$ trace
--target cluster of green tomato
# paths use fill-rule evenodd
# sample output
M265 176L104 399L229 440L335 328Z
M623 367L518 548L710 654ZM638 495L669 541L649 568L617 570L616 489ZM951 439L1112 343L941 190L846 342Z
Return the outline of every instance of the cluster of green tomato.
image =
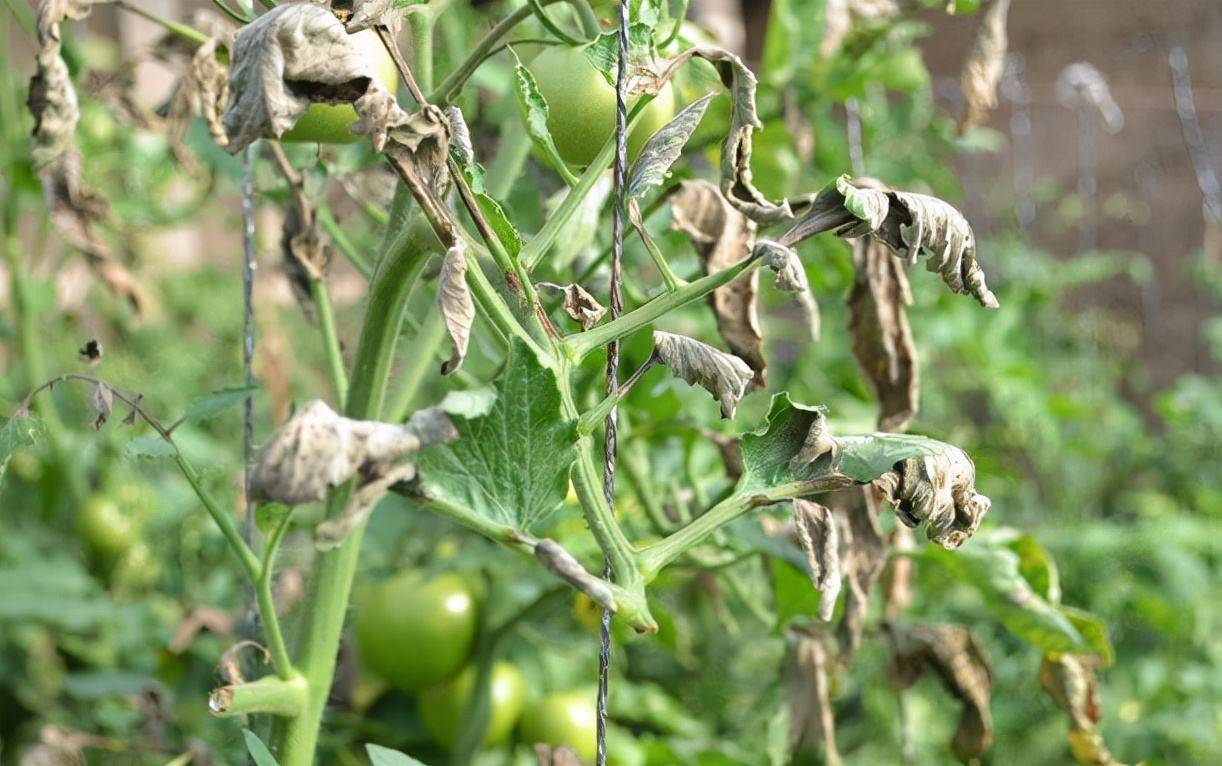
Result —
M581 47L549 46L534 56L529 65L539 90L549 105L548 129L560 155L566 162L579 166L588 165L611 135L615 124L615 91L589 61ZM294 142L353 143L360 137L350 132L349 126L358 119L354 109L350 104L317 104L311 105L308 111L280 140ZM629 153L635 156L650 136L668 122L675 114L674 96L668 83L645 108L639 124L629 137ZM370 29L349 36L352 43L367 58L383 84L389 86L398 81L397 69L378 38Z
M364 665L394 687L418 694L421 716L430 736L445 749L454 749L472 696L477 668L469 662L477 631L479 603L477 592L458 574L443 574L431 579L416 571L407 571L379 584L360 603L355 635ZM508 743L517 727L522 741L572 747L587 762L594 759L596 728L594 691L583 689L554 693L527 704L525 682L519 670L508 662L498 661L493 666L488 691L489 714L483 747L492 747Z

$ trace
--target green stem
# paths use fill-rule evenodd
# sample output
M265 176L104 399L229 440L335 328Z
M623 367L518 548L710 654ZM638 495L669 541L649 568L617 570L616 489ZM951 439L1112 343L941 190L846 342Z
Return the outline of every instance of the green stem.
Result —
M576 46L588 41L581 40L568 33L549 17L543 9L540 0L527 0L528 5L541 25L549 32L557 38L569 45Z
M256 584L256 594L261 615L272 615L275 619L263 619L267 637L268 649L278 676L284 680L293 676L294 671L276 612L276 607L272 592L272 581L275 569L275 559L282 539L290 524L292 514L286 512L265 543L260 575Z
M160 26L172 34L176 35L185 40L201 45L208 41L209 37L200 31L179 22L163 18L126 0L114 0L114 5L121 9L142 17Z
M520 120L511 120L502 134L500 143L489 167L485 181L488 195L497 200L504 199L510 192L514 183L521 174L522 168L531 148L531 141Z
M347 396L348 382L343 362L341 348L336 329L328 291L325 281L320 279L310 279L311 293L317 316L323 348L334 389L341 409Z
M281 678L269 676L247 683L228 685L216 689L210 694L209 707L212 713L219 717L233 717L258 713L289 717L299 716L304 709L308 693L307 681L300 676Z
M668 292L675 293L686 281L678 277L673 271L660 249L644 229L644 225L642 222L641 240L659 272Z
M674 291L661 295L616 319L583 332L568 336L564 342L575 359L579 360L594 350L603 347L611 341L624 338L674 310L700 299L739 276L749 272L761 264L758 258L747 257L728 267L680 287Z
M639 551L637 557L642 574L650 582L662 569L723 525L747 512L759 504L757 496L749 493L735 493L660 541Z
M412 72L420 88L425 91L431 91L433 86L433 38L435 21L434 12L425 7L411 14L407 18L411 32L412 48Z
M334 675L335 661L364 534L363 524L352 531L338 547L319 554L299 626L298 665L309 686L303 713L275 727L272 739L282 766L310 766L313 761L323 714ZM371 284L367 310L358 345L345 412L350 418L375 419L381 411L395 346L400 330L410 288L426 259L414 249L406 247L409 191L400 183L392 209L391 222ZM353 489L351 481L331 492L327 505L328 519L341 514Z
M484 60L487 53L515 26L531 16L533 10L525 5L520 7L493 26L476 45L466 59L442 81L438 87L428 94L427 98L429 102L443 107L451 102L468 79Z
M233 517L217 502L203 485L200 476L194 467L175 446L174 459L184 477L191 486L209 514L220 529L252 583L258 582L262 572L261 562L244 540ZM272 622L276 620L274 610L271 615ZM267 621L268 615L263 613L262 617Z
M588 0L568 0L576 12L584 34L587 41L592 41L598 38L601 34L601 29L599 21Z
M432 498L424 499L413 497L412 499L423 504L426 508L455 522L491 540L505 544L528 553L532 551L536 540L509 526L496 523L464 507L441 500Z
M411 413L415 398L429 371L437 369L434 359L438 348L445 337L445 327L439 311L429 311L421 328L412 340L408 349L403 355L409 361L400 376L400 386L388 410L390 422L403 422Z

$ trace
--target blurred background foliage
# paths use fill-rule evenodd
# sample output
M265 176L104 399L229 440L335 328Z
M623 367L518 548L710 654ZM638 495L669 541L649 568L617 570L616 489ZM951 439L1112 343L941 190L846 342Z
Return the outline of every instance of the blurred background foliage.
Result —
M990 210L1004 225L978 232L980 256L1003 306L988 314L916 271L911 319L921 364L921 410L910 430L963 446L976 460L979 488L994 501L977 547L1019 529L1052 556L1063 603L1091 611L1104 621L1116 662L1100 673L1104 736L1114 756L1127 763L1182 765L1222 762L1222 473L1222 386L1214 375L1187 374L1154 390L1134 353L1133 326L1079 299L1104 280L1150 280L1151 263L1141 252L1046 252L1023 239L1007 208ZM209 716L203 703L219 655L245 628L243 583L218 534L173 466L155 455L145 427L88 429L87 391L62 384L38 405L65 424L55 437L28 444L14 434L0 495L0 761L15 763L33 741L76 736L94 763L159 764L190 751L203 763L242 762L241 727ZM76 350L91 337L106 348L99 373L171 421L201 394L242 384L238 184L241 162L215 148L197 120L181 146L114 105L130 75L112 41L77 24L65 43L83 97L78 137L86 179L114 211L102 233L151 298L140 312L107 290L53 233L29 158L25 63L33 13L11 2L0 16L7 63L0 73L0 122L7 281L13 291L0 312L0 410L11 413L33 384L64 371L87 371ZM722 570L676 567L653 587L661 634L644 640L619 633L614 667L612 763L719 766L782 762L786 732L784 626L810 619L809 587L764 555L746 555ZM986 127L957 136L953 117L937 105L918 45L928 27L913 19L855 28L835 55L822 56L822 0L774 0L762 57L759 102L767 126L755 143L755 180L770 197L806 192L853 168L844 105L851 100L860 116L863 171L898 187L961 200L956 168L963 158L996 151L1008 135ZM598 643L590 609L531 563L392 498L374 516L358 579L356 610L371 584L405 568L463 572L495 617L542 600L498 648L527 678L528 697L593 684ZM1039 689L1040 649L1005 628L979 585L919 554L912 619L969 625L993 663L996 740L987 763L1065 764L1065 717ZM845 300L853 275L847 244L819 237L801 252L822 310L823 336L814 344L779 295L761 290L772 390L827 405L839 431L872 429L876 404L851 354ZM885 677L886 644L870 638L832 690L840 749L847 764L897 763L906 744L915 763L946 763L960 705L930 678L904 693L904 716ZM671 424L673 420L737 433L756 426L768 406L766 392L745 399L730 430L719 425L704 394L653 374L632 395L627 411L626 471L645 444L652 452L636 469L656 500L677 507L723 491L715 448ZM279 262L276 209L289 195L268 162L257 176L261 205L256 434L264 437L293 404L330 391L314 329L291 300ZM385 687L361 669L349 642L344 650L322 763L358 763L353 746L370 740L444 763L421 722L417 699ZM356 253L373 253L385 218L377 192L344 193L360 179L385 186L377 161L364 144L341 147L292 146L290 155L330 206ZM241 422L236 408L180 427L178 439L222 498L240 498ZM488 164L513 122L512 60L501 54L484 65L460 101ZM419 342L429 325L409 324L401 358L396 380L421 382L399 394L404 413L491 374L475 364L466 382L417 374L438 345ZM446 73L507 3L475 8L454 2L443 13L436 40L436 70ZM506 191L506 210L524 232L536 229L560 183L532 158ZM289 611L309 565L310 511L303 510L286 545L279 590ZM364 309L358 272L338 258L332 269L341 335L351 345ZM687 174L707 175L730 112L722 94L696 134ZM678 274L694 274L699 262L662 207L649 219ZM709 311L692 308L664 329L716 339ZM195 227L211 243L200 260L178 258L170 234ZM1197 256L1180 263L1222 300L1218 264ZM653 285L657 278L637 241L628 246L631 285ZM594 553L572 512L555 531L575 552ZM480 764L534 762L520 744L480 752ZM620 503L628 526L647 536L638 495L625 489ZM570 255L581 265L608 245L605 225ZM1043 209L1073 201L1075 191L1044 183ZM1221 316L1199 328L1219 363ZM628 368L650 353L643 339L626 346ZM431 294L415 296L413 316L427 317Z

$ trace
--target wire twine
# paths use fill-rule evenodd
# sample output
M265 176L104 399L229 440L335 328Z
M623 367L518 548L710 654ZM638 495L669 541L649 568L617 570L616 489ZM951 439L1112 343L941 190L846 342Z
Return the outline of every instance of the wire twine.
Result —
M626 100L629 14L629 3L620 1L617 62L614 182L614 197L610 286L610 313L612 318L618 317L623 310L622 281L622 265L624 222L626 210L627 120ZM595 766L606 766L607 699L611 648L610 611L603 609L600 625L599 674L596 708L597 717ZM617 408L613 408L605 418L603 481L603 492L608 505L613 511L614 503L617 440L616 425ZM608 393L616 392L619 386L618 373L620 345L617 339L607 346L606 376ZM610 579L613 575L609 559L604 555L604 576Z

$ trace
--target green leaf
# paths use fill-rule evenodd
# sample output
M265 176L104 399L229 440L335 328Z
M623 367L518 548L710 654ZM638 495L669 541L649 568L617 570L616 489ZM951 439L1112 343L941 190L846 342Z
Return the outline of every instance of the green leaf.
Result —
M399 751L387 748L374 744L367 744L366 749L371 761L372 766L425 766L422 762Z
M1009 529L999 529L992 532L987 539L1005 546L1019 556L1019 571L1037 593L1051 603L1056 604L1060 603L1061 593L1057 566L1051 555L1034 537Z
M638 198L650 188L661 185L671 167L679 158L684 147L703 117L710 101L716 94L709 94L688 105L666 124L649 138L630 170L627 185L627 196L633 198Z
M822 599L819 591L812 587L807 570L775 558L770 558L769 565L771 573L776 614L776 629L778 633L783 632L793 618L804 616L814 616L819 614Z
M27 413L13 416L0 427L0 477L2 477L4 469L13 453L19 449L34 445L45 436L45 425L40 417Z
M548 128L549 108L546 99L539 90L533 74L519 62L515 67L516 91L519 105L528 134L536 146L546 157L555 170L563 175L570 186L575 184L576 180L561 157Z
M243 733L248 750L250 754L255 762L256 766L280 766L261 739L254 733L248 729L244 729Z
M986 605L998 618L1010 633L1046 653L1094 654L1098 652L1063 611L1037 594L1020 572L1018 554L1006 547L984 539L952 552L933 546L925 546L919 558L938 563L963 583L976 589L983 598Z
M255 522L261 534L268 535L283 524L286 518L292 514L294 508L277 502L266 502L258 505L255 509Z
M439 406L447 415L458 415L469 419L487 414L492 409L497 397L497 391L491 387L482 387L473 389L451 391L446 394Z
M198 423L216 418L226 410L258 392L258 386L243 386L245 387L225 388L197 398L189 403L183 417L184 422Z
M451 419L460 437L454 442L430 446L419 454L418 467L421 487L427 496L470 509L483 517L526 531L558 508L567 494L569 468L576 456L576 422L562 417L560 396L554 372L541 366L532 351L515 342L500 378L496 382L496 399L486 413L474 417L459 413Z
M176 453L175 447L160 436L155 434L147 434L135 438L129 441L124 448L125 455L129 458L136 459L140 458L151 459L170 457Z
M613 88L616 84L619 35L617 30L604 33L584 49L586 57L592 65ZM649 61L654 57L653 28L648 24L635 21L629 27L629 61Z
M516 259L522 248L523 244L521 234L509 219L503 208L495 199L483 192L473 192L478 205L489 225L499 241L511 257Z
M1098 616L1088 611L1068 606L1061 606L1060 610L1075 626L1102 661L1104 668L1112 665L1115 657L1113 647L1108 637L1106 623Z
M817 481L822 486L828 478L839 477L858 483L868 482L893 469L896 463L906 459L940 454L950 446L941 442L916 435L881 433L836 437L840 455L827 454L808 466L792 467L791 461L801 450L812 427L826 409L793 402L787 393L783 392L773 397L766 425L761 429L744 435L741 440L744 468L739 490L765 489L795 482ZM828 489L827 485L813 489Z

